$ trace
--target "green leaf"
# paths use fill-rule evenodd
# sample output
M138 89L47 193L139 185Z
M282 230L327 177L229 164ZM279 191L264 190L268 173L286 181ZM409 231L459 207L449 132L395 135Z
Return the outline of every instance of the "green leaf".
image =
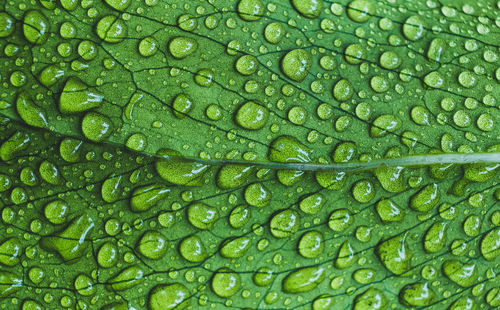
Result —
M499 306L500 203L500 133L499 4L494 1L328 1L324 0L282 1L247 0L231 1L113 0L43 0L27 2L5 1L0 4L0 210L0 308L139 309L392 309L401 308L456 309L491 308Z

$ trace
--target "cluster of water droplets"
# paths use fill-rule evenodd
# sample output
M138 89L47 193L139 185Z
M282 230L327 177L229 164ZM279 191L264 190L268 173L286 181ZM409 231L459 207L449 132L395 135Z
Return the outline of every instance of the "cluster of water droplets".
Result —
M44 0L31 3L8 1L0 7L1 66L0 115L0 198L3 226L0 235L0 295L3 307L101 309L241 308L383 309L400 306L459 309L500 306L500 288L496 282L500 252L500 192L496 178L499 164L439 165L421 168L382 165L368 171L352 172L341 169L306 171L293 168L295 164L337 164L395 158L416 154L500 152L498 132L500 70L498 64L498 4L488 1L459 7L431 1L415 3L359 0L335 2L316 0L281 2L246 0L224 2L206 1ZM260 162L275 163L275 168L263 167Z

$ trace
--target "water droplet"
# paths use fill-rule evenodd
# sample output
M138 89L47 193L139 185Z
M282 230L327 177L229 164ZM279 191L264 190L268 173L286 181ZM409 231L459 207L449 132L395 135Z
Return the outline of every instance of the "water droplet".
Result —
M70 138L64 138L61 142L59 150L60 150L60 154L63 159L68 162L74 163L79 161L80 157L81 150L81 146L84 145L82 141Z
M31 141L30 136L26 133L20 131L16 131L15 133L6 140L2 142L2 145L0 145L0 158L4 161L8 161L14 158L20 152L26 149L29 145Z
M138 50L142 57L150 57L156 54L156 53L158 49L158 43L154 37L146 37L140 41L138 46Z
M382 93L388 91L390 86L387 80L387 79L382 76L373 76L370 81L370 85L373 90L378 93Z
M321 120L326 120L330 119L333 115L333 110L332 106L326 103L323 103L319 105L316 111L316 112L318 116Z
M196 29L197 25L197 19L195 18L190 14L183 14L179 16L177 20L177 24L179 28L185 31L192 31Z
M148 304L150 310L160 310L183 309L190 305L190 301L191 293L183 284L177 283L171 284L161 284L156 286L151 290L149 294Z
M217 270L214 274L212 278L211 285L212 289L216 295L223 298L227 298L232 296L237 293L241 286L241 279L239 275L235 272L228 268L224 267Z
M415 283L407 284L400 290L399 295L399 299L402 304L408 307L423 307L428 306L434 303L435 299L435 294L433 290L429 286L428 282L417 282Z
M323 18L320 23L320 27L322 31L328 34L334 33L335 32L337 28L336 24L332 20L328 18Z
M141 133L136 133L132 135L127 139L126 143L126 147L131 150L136 151L144 151L147 145L147 139L145 135Z
M487 233L482 239L480 244L480 248L482 256L488 261L493 261L496 257L500 256L500 228L495 228Z
M349 44L351 45L347 46L344 52L344 56L346 61L350 64L359 64L365 60L366 58L366 52L364 48L359 44Z
M446 47L446 41L440 38L434 38L431 42L427 51L427 58L432 62L440 62L442 56Z
M295 9L296 10L302 15L308 18L312 19L317 18L321 14L322 6L323 5L322 0L292 0L292 4Z
M379 59L380 66L386 69L393 70L399 67L400 66L402 61L398 54L392 51L387 51L383 53L382 53Z
M49 87L53 85L59 81L64 75L65 71L54 65L50 65L46 67L40 72L40 73L38 78L41 84L42 84L47 87Z
M53 224L61 224L65 222L69 213L69 207L66 203L66 202L60 199L57 199L45 205L44 210L44 214L46 219Z
M411 259L413 255L408 246L406 241L407 235L406 233L404 234L400 234L387 240L383 241L377 245L375 252L378 257L383 265L391 272L397 275L401 275L412 269L411 268Z
M476 304L474 300L467 296L462 296L464 297L461 297L452 303L448 309L449 310L471 310L476 309Z
M131 0L105 0L106 3L110 6L116 10L121 11L125 11L129 6L131 2Z
M202 177L209 167L209 166L205 164L187 161L182 160L181 153L171 150L163 149L158 151L157 155L164 158L157 161L155 165L157 173L167 182L179 185L196 186L201 185L203 180Z
M19 256L23 253L23 248L20 240L14 237L3 239L0 245L0 264L10 267L16 266L21 262Z
M347 14L349 18L356 22L361 23L366 22L369 18L375 14L375 9L373 3L367 0L354 0L349 3L347 7Z
M208 255L204 244L200 237L196 235L192 235L183 239L180 243L179 248L179 252L181 256L185 259L190 262L198 263L202 262L206 259Z
M246 76L250 75L254 73L258 70L258 66L259 64L258 60L255 56L251 55L244 55L240 57L239 57L235 64L235 67L237 71L241 74Z
M137 188L133 191L130 202L131 210L134 212L143 212L148 210L157 204L161 200L168 196L171 190L159 184L153 184Z
M386 309L387 304L387 300L383 292L376 288L369 288L364 292L360 294L355 297L354 302L353 310L369 310Z
M168 248L168 241L164 235L157 231L146 231L142 236L137 245L137 249L140 254L149 259L157 260L162 258L165 254Z
M23 121L27 124L31 126L42 128L48 128L49 125L45 111L39 106L35 104L31 98L27 93L23 91L18 96L16 102L16 106L17 112Z
M62 6L65 10L71 11L75 10L78 6L79 5L79 1L77 0L60 0L60 2Z
M192 54L197 50L198 44L194 39L186 37L176 37L170 41L168 47L170 52L172 56L178 59L182 59Z
M500 289L499 287L495 287L491 289L490 289L487 294L485 299L489 306L496 307L500 306Z
M211 120L216 121L221 119L223 115L222 114L222 110L219 105L215 104L212 104L208 106L205 111L206 116Z
M252 243L250 238L246 236L239 237L235 237L227 239L223 242L220 248L220 253L223 257L228 258L238 258L243 257L250 247Z
M469 215L465 220L463 224L463 229L466 235L470 237L475 237L479 235L481 229L481 225L482 221L480 217L476 215Z
M291 108L288 112L288 118L291 123L298 125L303 125L306 121L307 114L306 110L303 107L297 106Z
M264 127L268 119L269 113L267 108L253 101L249 101L245 103L237 110L235 118L237 124L246 129L253 130L262 129L260 128Z
M493 117L489 114L488 113L484 113L480 115L477 120L476 123L479 129L483 131L488 132L492 131L494 129L495 125Z
M410 202L410 207L414 210L420 212L427 212L431 210L438 203L440 198L440 194L437 183L434 183L427 185L422 189L411 197Z
M63 113L77 113L89 110L100 106L105 96L97 92L90 90L88 85L87 85L77 77L70 77L66 82L60 97L59 102L59 110Z
M459 74L458 79L459 83L464 87L468 88L472 88L476 83L476 78L474 74L472 72L468 71L464 71Z
M172 104L172 111L175 116L180 119L184 118L189 112L193 109L194 105L193 101L186 94L180 93L182 94L179 94L173 99Z
M349 81L345 79L342 79L337 82L333 88L333 94L334 98L338 101L346 101L350 99L353 95L354 91L353 87Z
M413 121L417 124L422 126L426 125L430 125L430 113L426 107L419 105L413 107L410 114Z
M326 202L326 201L325 197L321 194L320 193L316 193L308 196L301 200L300 204L299 205L300 210L308 214L315 214L319 212L323 207Z
M113 277L106 281L106 285L110 290L115 291L121 291L129 289L134 287L139 284L143 283L145 280L145 273L141 267L137 265L133 265L123 269Z
M33 300L27 299L23 300L23 301L21 309L24 310L40 310L44 309L41 304ZM43 0L39 2L43 3Z
M373 122L370 128L370 136L375 138L376 137L382 137L388 134L388 133L397 131L401 127L402 123L400 119L394 115L390 115L386 114L387 115L382 115L377 117Z
M104 41L108 43L118 43L123 41L127 36L128 30L126 23L122 20L113 15L109 15L100 19L96 26L96 32L99 37Z
M409 40L415 41L423 37L423 36L425 32L425 26L424 22L421 17L415 15L408 18L403 25L403 35Z
M351 267L355 262L356 260L356 252L349 241L345 240L341 245L334 263L335 267L339 269L343 269Z
M446 232L447 224L441 221L437 221L426 231L424 238L424 249L429 253L435 253L440 251L444 246L446 242Z
M323 294L315 298L312 304L312 310L325 310L332 309L335 303L335 298L332 296L325 294Z
M277 238L285 238L290 236L297 232L300 226L300 218L297 212L293 210L287 209L286 210L280 211L271 218L270 225L271 234Z
M276 22L272 22L265 27L264 32L264 38L270 43L274 44L278 44L281 40L285 34L285 30L284 26L280 23Z
M98 48L94 42L88 40L84 40L79 43L77 50L79 55L83 59L87 61L90 61L96 58L98 53Z
M0 174L0 192L3 192L8 190L12 185L12 181L8 175L4 174Z
M61 183L62 179L61 173L60 173L58 168L52 163L46 160L40 164L39 168L39 172L42 179L49 183L53 185L57 185Z
M324 70L328 70L329 71L333 70L337 67L337 63L334 57L329 55L327 55L320 58L320 65Z
M25 85L27 81L27 77L23 72L19 71L15 71L11 73L10 78L9 80L12 86L17 87L21 87Z
M42 237L40 242L42 247L50 251L58 253L65 263L73 263L80 259L86 252L89 241L87 236L95 225L93 219L87 215L81 215L73 220L62 232L52 235Z
M22 278L13 273L8 271L0 270L0 297L4 298L16 292L23 286L23 282Z
M214 74L213 70L205 68L204 68L197 71L194 78L195 82L200 86L205 87L211 87L214 82Z
M204 23L207 28L211 30L215 29L219 24L219 18L218 20L216 16L209 15L211 16L207 16Z
M456 125L463 128L468 127L471 123L471 119L468 113L464 110L459 110L455 112L453 116L453 120L455 124Z
M307 51L303 49L294 49L286 54L281 61L281 68L283 73L290 79L294 81L299 82L303 81L307 76L312 65L312 58L311 54Z
M234 228L240 228L244 226L248 221L250 218L250 209L248 208L244 205L239 205L234 208L231 212L229 216L229 224Z
M75 278L74 283L74 287L75 289L80 295L85 296L90 296L96 293L96 288L93 283L92 279L88 276L84 274L80 274Z
M214 207L200 202L196 202L189 205L187 209L187 217L190 224L199 229L204 230L211 229L216 221L218 220L219 216L219 211Z
M356 182L352 188L352 194L354 198L355 199L359 202L362 203L366 203L370 201L374 198L375 194L375 188L373 184L370 180L366 179L365 180L361 180Z
M253 278L255 285L262 287L267 286L273 282L275 277L274 273L273 272L270 268L266 267L261 267L254 273Z
M325 267L316 266L314 267L307 267L301 268L290 273L283 279L282 284L282 290L287 293L295 294L308 292L316 288L323 280L325 276Z
M424 77L424 83L428 86L434 88L440 88L444 86L444 79L442 75L438 72L436 71L432 71L434 72L431 72Z
M33 10L28 10L24 16L23 25L23 33L26 39L30 42L34 44L43 44L47 39L49 35L50 29L50 24L48 19L41 12Z
M85 114L82 120L81 127L83 133L86 138L92 141L96 142L100 142L104 140L111 135L113 129L113 125L110 118L104 115L94 112L89 112Z
M258 20L264 15L265 9L263 2L260 0L240 0L238 4L237 10L238 14L243 20L248 21L254 21Z
M234 165L223 165L218 172L216 181L218 186L223 189L228 189L237 188L242 186L247 183L248 179L254 170L254 166Z
M322 254L324 250L325 244L324 238L322 233L316 230L312 230L307 232L302 235L299 241L298 246L298 250L301 255L306 258L314 258Z
M72 39L76 37L77 33L77 29L73 23L69 21L66 21L62 23L59 29L59 32L60 36L64 39Z
M475 264L465 264L457 260L453 259L454 260L447 260L443 262L442 269L444 274L452 281L458 285L464 287L470 287L475 284L477 275L477 269Z
M332 212L328 220L328 225L333 231L337 232L341 232L343 231L352 225L354 219L353 218L352 214L348 209L342 208L336 210Z
M21 187L14 187L11 192L10 199L13 204L18 205L22 204L28 201L28 195L26 191Z
M355 281L361 284L368 284L374 281L374 280L376 276L376 270L371 268L362 268L355 271L352 276Z
M0 38L5 38L7 37L14 31L15 27L15 21L10 15L5 12L0 12Z

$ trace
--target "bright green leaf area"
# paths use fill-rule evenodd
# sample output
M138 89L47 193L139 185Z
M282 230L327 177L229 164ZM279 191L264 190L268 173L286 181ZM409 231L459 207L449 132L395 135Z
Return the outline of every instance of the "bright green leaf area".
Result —
M492 309L500 307L500 186L500 5L499 1L309 0L184 0L3 0L0 9L0 309L356 309Z

